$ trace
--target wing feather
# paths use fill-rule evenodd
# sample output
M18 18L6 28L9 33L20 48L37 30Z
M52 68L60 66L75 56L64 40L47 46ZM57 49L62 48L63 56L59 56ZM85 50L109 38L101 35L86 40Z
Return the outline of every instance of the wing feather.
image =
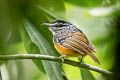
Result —
M75 37L79 39L82 41L87 44L88 48L89 48L95 52L95 48L94 47L87 38L83 33L78 32L74 33L74 36L73 37L77 36Z
M69 45L71 44L65 43L63 44L64 46L65 47L72 50L76 51L82 54L85 53L83 51L78 49L74 46Z
M76 33L72 33L74 34L68 39L64 41L62 45L67 48L78 52L82 54L89 53L91 53L93 49L92 45L91 44L83 33L77 32Z
M63 47L65 43L71 45L73 48L74 46L74 50L72 47L72 50L76 51L76 49L79 53L80 51L85 52L80 54L82 54L90 52L86 49L85 48L85 47L81 45L77 42L74 40L69 39L71 40L67 40L63 43Z

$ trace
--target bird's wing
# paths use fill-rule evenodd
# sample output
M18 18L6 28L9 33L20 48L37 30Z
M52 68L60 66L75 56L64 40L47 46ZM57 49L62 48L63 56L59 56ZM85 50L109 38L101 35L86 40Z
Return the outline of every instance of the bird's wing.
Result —
M94 48L90 42L88 40L84 34L79 32L74 32L76 33L73 33L71 37L68 39L64 41L62 45L67 48L78 52L82 54L87 53L93 52Z
M62 45L67 48L75 51L81 54L88 54L93 60L99 64L100 64L98 60L93 54L94 51L95 53L95 48L93 46L89 41L85 35L83 33L79 32L74 32L76 33L72 33L74 34L68 39L64 41Z

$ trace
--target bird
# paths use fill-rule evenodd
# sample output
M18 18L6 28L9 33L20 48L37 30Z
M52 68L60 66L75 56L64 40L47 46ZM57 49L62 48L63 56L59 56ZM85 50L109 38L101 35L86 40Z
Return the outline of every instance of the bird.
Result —
M93 53L94 52L96 52L96 50L92 44L88 39L84 33L79 28L67 21L63 20L54 20L54 21L47 23L42 23L43 26L47 26L52 33L53 35L53 42L56 49L62 56L68 56L77 57L82 56L82 58L87 55L88 55L98 64L100 64L99 60L97 58Z

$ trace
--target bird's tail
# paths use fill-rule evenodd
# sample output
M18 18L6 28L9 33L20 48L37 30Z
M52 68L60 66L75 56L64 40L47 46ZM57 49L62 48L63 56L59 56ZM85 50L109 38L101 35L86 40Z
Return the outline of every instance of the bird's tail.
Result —
M99 60L95 57L93 53L88 53L88 54L96 63L100 64Z

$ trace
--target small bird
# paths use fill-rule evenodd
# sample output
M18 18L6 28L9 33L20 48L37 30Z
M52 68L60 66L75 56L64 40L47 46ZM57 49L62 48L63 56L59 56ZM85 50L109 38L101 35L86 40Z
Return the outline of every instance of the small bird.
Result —
M82 58L87 55L89 55L96 63L100 64L99 60L94 56L93 52L97 52L96 51L94 47L90 42L82 31L75 26L69 22L62 20L55 20L55 21L48 23L44 23L41 25L48 26L49 30L52 32L53 36L53 42L56 49L61 55L66 56L76 56L74 57L82 56Z

